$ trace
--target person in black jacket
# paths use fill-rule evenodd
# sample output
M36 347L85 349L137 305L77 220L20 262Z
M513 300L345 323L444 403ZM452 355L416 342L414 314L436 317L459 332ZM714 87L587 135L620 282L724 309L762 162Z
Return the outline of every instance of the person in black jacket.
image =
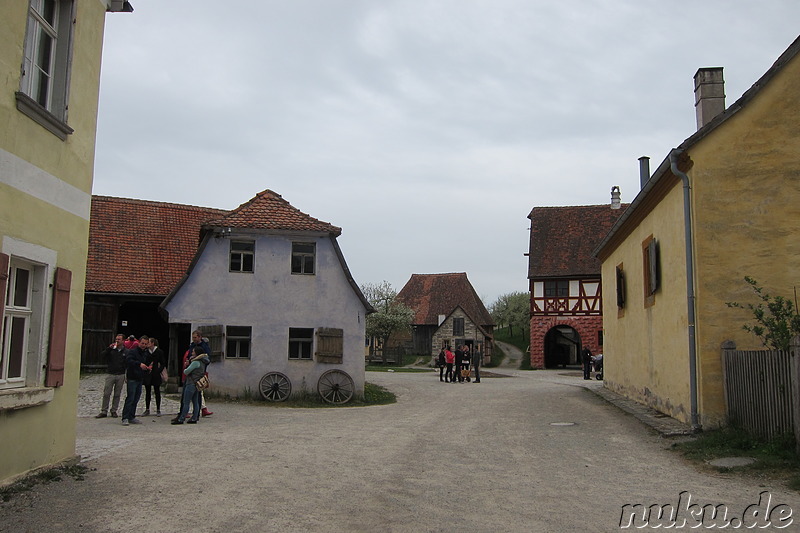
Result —
M582 351L582 360L583 368L584 380L591 380L592 353L588 344Z
M102 404L100 412L95 418L104 418L108 416L109 403L111 406L111 417L116 418L121 397L122 389L125 383L125 369L126 371L125 358L126 350L124 346L125 337L121 334L117 334L115 338L115 342L106 348L102 353L102 357L106 360L107 366L107 373L104 386L102 400ZM113 390L113 402L110 401Z
M142 416L150 416L151 391L154 387L156 408L156 416L161 416L161 394L160 387L162 382L161 377L161 372L166 366L166 357L163 351L159 348L157 339L151 337L149 340L149 347L145 355L149 371L145 373L143 383L145 390L145 402L146 408Z
M144 376L149 369L146 363L146 353L149 347L149 337L144 335L140 338L138 346L127 351L125 360L126 364L127 393L122 415L122 425L127 426L131 423L134 424L141 424L141 421L136 418L136 408L141 396L142 387Z

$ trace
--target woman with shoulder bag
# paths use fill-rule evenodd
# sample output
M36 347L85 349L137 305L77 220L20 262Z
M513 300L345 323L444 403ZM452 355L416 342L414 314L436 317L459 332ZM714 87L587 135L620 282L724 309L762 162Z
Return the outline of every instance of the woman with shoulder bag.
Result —
M184 386L182 407L178 417L171 422L174 425L183 424L189 410L189 406L192 405L192 416L188 423L191 424L196 424L200 418L201 412L200 391L197 385L198 381L205 378L205 372L210 360L202 347L196 346L193 350L191 362L183 372L186 377L186 382Z

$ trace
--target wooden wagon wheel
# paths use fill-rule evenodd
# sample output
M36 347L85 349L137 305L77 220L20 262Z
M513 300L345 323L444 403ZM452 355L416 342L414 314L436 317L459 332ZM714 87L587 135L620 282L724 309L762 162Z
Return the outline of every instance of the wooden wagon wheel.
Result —
M354 383L352 379L346 372L339 370L329 370L322 374L318 381L318 391L324 401L328 403L341 404L348 402L352 398L354 391Z
M280 402L285 400L291 395L291 383L287 376L279 372L271 372L264 375L261 379L259 385L259 389L260 393L265 400L273 402Z

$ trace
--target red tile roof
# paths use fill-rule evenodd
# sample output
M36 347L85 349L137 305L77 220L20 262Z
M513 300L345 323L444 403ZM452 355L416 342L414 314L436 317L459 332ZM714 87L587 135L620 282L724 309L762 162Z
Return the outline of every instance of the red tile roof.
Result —
M150 201L102 196L92 196L86 287L86 291L136 294L167 295L186 272L198 246L201 225L207 220L220 217L229 211L210 208Z
M601 262L592 254L595 248L605 236L616 221L624 212L629 204L622 204L621 209L611 209L610 204L589 206L535 207L528 217L531 221L528 278L557 277L576 277L599 276L601 271Z
M475 323L481 326L494 326L490 315L468 279L466 273L446 273L444 274L412 274L411 278L401 290L396 297L398 301L415 310L415 317L413 323L417 325L439 325L439 315L449 316L456 307L460 306Z
M298 210L291 205L278 194L270 190L266 190L259 193L253 198L222 217L206 222L205 227L229 227L277 230L319 231L337 236L341 234L341 228L314 218Z

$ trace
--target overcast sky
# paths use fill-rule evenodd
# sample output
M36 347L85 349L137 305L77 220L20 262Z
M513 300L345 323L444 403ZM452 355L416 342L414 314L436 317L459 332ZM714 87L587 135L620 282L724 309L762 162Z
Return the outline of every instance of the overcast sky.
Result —
M388 281L399 291L413 273L465 272L487 306L503 293L527 290L528 215L534 206L605 204L613 184L621 187L623 203L632 201L639 189L638 157L648 155L653 169L696 128L692 77L699 67L724 66L728 106L741 96L800 34L799 0L342 0L227 2L216 0L131 0L135 13L107 15L94 184L95 194L232 209L268 188L305 213L343 228L340 244L357 284Z

